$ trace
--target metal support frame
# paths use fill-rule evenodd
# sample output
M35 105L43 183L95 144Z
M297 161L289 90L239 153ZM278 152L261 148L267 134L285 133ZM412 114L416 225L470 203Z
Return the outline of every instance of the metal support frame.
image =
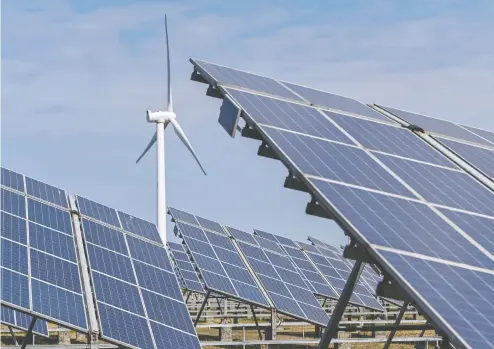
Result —
M425 326L422 330L419 336L419 337L423 337L426 331L429 324L430 324L429 321L430 320L427 320Z
M192 295L192 291L189 291L185 301L186 305L187 303L188 302L191 295Z
M266 338L266 339L275 340L277 339L277 313L275 308L271 308L271 321L270 334L270 338Z
M194 326L198 326L197 325L199 321L203 311L208 301L211 292L212 291L208 290L205 296L204 300L198 313L195 321L194 322Z
M24 338L23 342L21 346L21 349L25 349L28 343L29 339L30 337L31 339L32 332L37 319L37 317L35 316L33 316L28 329Z
M11 326L8 326L9 331L12 338L14 342L15 347L16 346L18 345L17 340L15 336L14 332Z
M395 323L396 328L392 329L388 337L387 341L384 346L383 349L388 349L392 342L397 330L398 326L400 323L408 307L409 303L410 302L406 301L403 304L397 317Z
M262 340L262 335L260 327L259 329L259 324L255 313L254 306L252 305L250 305L250 308L253 316L254 322L255 320L256 327L258 331L259 339Z
M449 338L448 338L445 336L443 336L443 339L441 344L440 349L451 349L451 347L450 343Z
M326 349L330 346L331 339L337 335L339 321L340 321L345 309L352 294L355 286L363 269L365 264L361 261L356 261L353 267L349 277L342 292L338 301L332 313L330 320L320 341L317 349Z
M221 305L220 299L217 296L216 300L220 313L220 314L224 314L224 310Z

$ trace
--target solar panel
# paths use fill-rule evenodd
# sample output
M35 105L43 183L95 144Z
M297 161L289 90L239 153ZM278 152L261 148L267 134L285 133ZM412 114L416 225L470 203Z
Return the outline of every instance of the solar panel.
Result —
M464 128L468 129L469 131L474 133L480 136L494 144L494 132L489 131L470 126L460 125L461 126Z
M24 313L2 305L1 308L1 315L0 322L1 324L27 332L29 328L30 324L32 320L32 316ZM49 337L48 326L47 321L37 318L32 330L33 334L45 337Z
M488 148L450 140L445 138L436 137L451 150L475 167L492 179L494 179L494 144L492 148Z
M96 305L99 314L100 332L102 338L114 343L141 348L173 347L178 343L187 348L200 348L199 341L183 299L175 274L164 247L157 239L158 235L155 225L114 209L78 196L77 202L82 214L81 225L85 240Z
M307 257L316 266L319 271L326 279L336 292L336 298L339 298L350 274L351 268L351 264L343 258L342 252L334 249L327 249L322 246L313 246L299 242L300 247L304 250ZM361 276L354 289L350 302L356 305L381 311L384 311L384 309L374 296L365 280Z
M208 290L267 308L270 307L259 286L246 265L230 240L224 233L219 233L203 229L198 225L191 225L186 222L180 220L179 216L173 216L176 211L170 208L170 212L175 221L176 227L175 231L177 235L183 239L187 250L190 254L200 274L205 286Z
M2 287L1 298L2 304L26 313L35 315L41 318L36 323L46 320L83 332L87 332L87 326L85 305L78 266L75 238L72 227L71 218L66 203L66 195L63 190L39 182L12 171L2 169L1 210L2 221L1 232L2 263L1 267ZM27 186L21 185L25 181L31 184ZM18 191L25 189L30 193ZM11 191L12 187L18 192Z
M388 144L385 149L372 149L380 145L366 135L371 141L364 144L364 140L358 140L356 129L349 129L340 121L353 116L342 115L335 117L316 108L312 108L295 103L220 86L221 93L228 95L242 110L241 115L246 122L271 149L274 154L287 166L291 174L299 179L322 207L335 218L351 237L357 240L357 244L376 259L376 263L402 286L409 297L432 319L439 329L447 335L453 344L460 344L468 348L480 347L477 343L460 335L459 324L435 311L434 305L425 301L426 296L408 282L411 274L398 274L392 264L387 264L378 252L379 248L384 248L398 254L406 255L410 253L424 260L431 258L491 272L493 268L493 257L481 243L473 238L474 233L463 230L444 215L440 210L447 209L475 216L481 215L493 217L493 193L479 184L475 179L436 156L429 157L432 147L425 153L403 149L406 154L401 154ZM302 158L310 158L316 168L318 159L312 155L322 152L313 145L319 142L304 142L304 149L299 145L291 155L269 137L268 130L278 129L286 133L297 133L304 137L319 138L327 142L356 147L363 150L390 174L394 180L386 179L387 184L381 184L373 177L364 184L354 184L352 176L339 178L320 178L304 172L299 166ZM490 142L455 124L445 124L433 122L427 127L419 122L412 122L428 130L440 130L440 135L485 145ZM482 293L483 304L475 305L488 307L488 300L493 296L484 288L478 291ZM405 132L395 126L382 124L397 135ZM417 148L417 142L405 142L402 148ZM353 157L357 166L363 161L358 157ZM401 184L413 194L404 194ZM427 160L415 158L426 154ZM339 159L330 165L337 167ZM491 341L484 341L487 348ZM322 113L326 118L319 118ZM479 331L485 332L480 326Z
M267 293L278 312L313 323L321 325L327 324L328 318L326 314L313 294L313 290L308 287L306 283L288 257L278 244L281 254L275 253L273 245L269 244L264 247L260 245L257 241L269 241L273 244L277 244L272 240L264 239L259 236L254 236L254 244L247 243L243 241L237 241L237 244ZM231 228L226 228L229 232Z
M196 271L187 254L183 245L171 242L167 242L172 262L175 266L176 274L179 278L183 287L187 290L201 293L205 293L204 287Z

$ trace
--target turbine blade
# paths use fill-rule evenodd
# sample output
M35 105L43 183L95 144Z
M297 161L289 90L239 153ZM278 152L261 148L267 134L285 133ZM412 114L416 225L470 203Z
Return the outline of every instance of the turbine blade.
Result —
M143 152L136 161L136 164L140 161L152 146L153 146L157 139L157 136L156 131L150 141L146 147Z
M166 36L167 56L167 76L168 82L167 80L168 94L168 102L167 109L169 112L173 112L172 90L171 83L171 77L170 56L169 40L168 36L167 19L167 18L165 13L165 32Z
M204 174L205 175L207 175L203 167L196 154L186 136L184 132L176 120L172 118L170 121L172 124L175 130L175 132L180 139L183 143L188 149L193 156Z

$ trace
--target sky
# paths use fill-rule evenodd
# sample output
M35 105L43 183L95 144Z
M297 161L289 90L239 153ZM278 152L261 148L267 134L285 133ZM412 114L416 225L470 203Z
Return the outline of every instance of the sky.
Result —
M492 42L494 5L492 1L425 0L411 1L318 1L304 2L291 0L209 1L107 0L3 0L2 4L1 129L1 165L29 176L153 222L156 218L156 157L154 148L138 165L134 163L154 132L154 125L145 121L145 110L164 110L166 90L166 56L163 15L168 14L171 51L174 104L178 119L209 174L205 177L171 129L167 129L167 204L246 231L256 228L302 241L310 234L334 245L346 244L347 239L334 222L304 214L309 194L282 188L287 171L280 162L256 156L259 142L240 137L230 138L217 122L221 100L205 96L206 85L190 81L192 66L188 60L193 57L353 97L365 103L379 103L488 129L494 130L494 46ZM169 240L176 240L169 228Z

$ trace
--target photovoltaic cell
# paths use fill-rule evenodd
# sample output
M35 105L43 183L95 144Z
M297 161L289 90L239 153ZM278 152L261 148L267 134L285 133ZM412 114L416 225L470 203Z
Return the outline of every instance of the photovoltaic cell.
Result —
M1 233L2 263L1 267L2 287L2 304L14 307L27 315L17 322L26 321L31 314L41 317L36 323L42 324L45 319L82 332L87 332L86 315L71 220L64 191L14 172L2 169L2 185L15 188L19 192L15 192L2 188L2 228ZM27 186L19 185L26 180ZM51 203L39 202L37 198Z
M479 144L491 146L493 144L460 126L452 122L406 111L379 105L382 108L392 114L409 123L420 127L425 130L434 134L442 135Z
M169 341L169 339L159 337L164 335L180 338L190 344L189 348L201 348L189 316L176 319L177 315L187 313L178 282L164 246L158 242L153 241L157 235L153 224L119 211L118 214L122 222L122 228L116 228L114 218L118 220L117 211L101 204L89 204L90 209L86 210L90 215L83 215L82 223L91 274L99 317L102 338L112 342L144 348L156 348L157 344ZM167 305L159 310L152 307ZM102 220L94 221L96 215ZM113 229L105 224L114 225Z
M490 178L494 179L494 148L485 148L472 145L460 142L450 140L443 138L438 137L441 142L466 161L481 171Z
M349 138L340 131L334 124L329 121L323 113L316 109L311 107L270 98L263 96L236 90L227 89L228 94L238 103L242 106L243 110L256 122L265 125L293 131L344 143L352 144Z
M223 86L234 86L252 90L301 101L302 99L273 79L245 72L222 66L195 59L190 61L202 69L201 74L202 75L204 71L206 80L208 76L213 79L215 83Z
M311 88L290 83L284 82L282 83L285 85L308 101L313 105L328 108L375 119L388 122L394 122L362 103L359 102L354 99L347 97Z
M204 230L198 227L189 225L183 222L176 221L176 233L184 240L186 247L191 254L194 261L205 284L206 288L217 293L223 294L255 304L267 307L270 307L256 282L250 274L250 272L231 243L229 238L222 234Z

